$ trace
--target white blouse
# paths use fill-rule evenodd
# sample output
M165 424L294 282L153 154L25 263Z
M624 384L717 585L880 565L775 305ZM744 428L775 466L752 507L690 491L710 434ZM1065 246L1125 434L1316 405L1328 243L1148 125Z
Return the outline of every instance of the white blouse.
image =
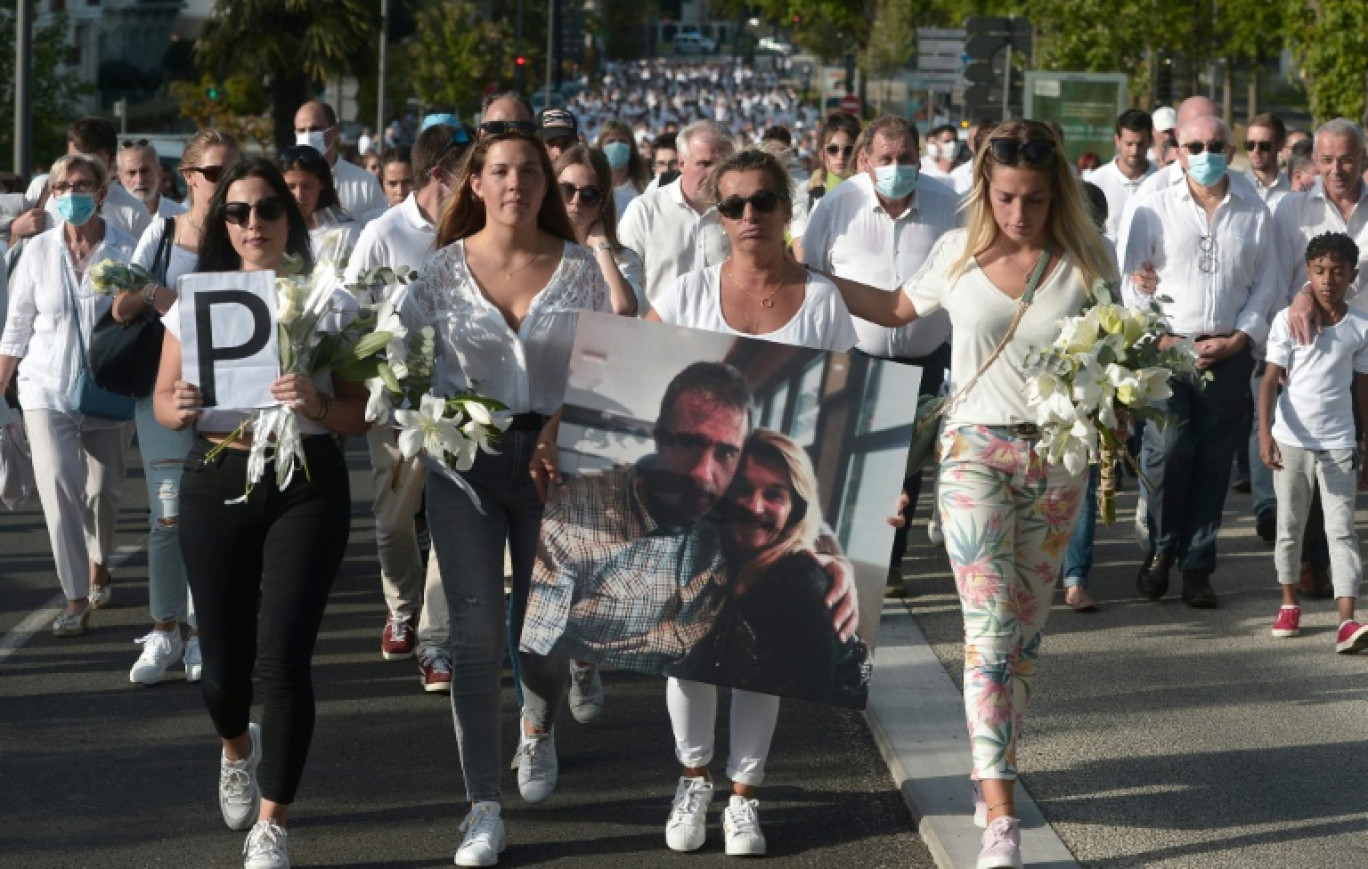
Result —
M465 390L503 402L513 413L537 412L548 416L562 406L579 310L610 311L608 287L591 252L573 242L564 242L561 260L546 286L535 295L516 332L500 312L485 296L469 270L460 239L439 250L422 269L418 278L401 292L399 314L411 331L430 324L436 328L437 358L434 393L449 396Z
M94 326L111 305L110 297L95 295L87 268L105 259L129 263L136 241L106 221L104 240L90 253L86 272L79 279L64 254L65 248L61 224L30 239L10 280L7 315L0 341L0 355L22 358L17 374L19 400L24 408L70 413L67 395L81 369L78 335L88 348ZM77 306L74 311L67 286L72 286Z

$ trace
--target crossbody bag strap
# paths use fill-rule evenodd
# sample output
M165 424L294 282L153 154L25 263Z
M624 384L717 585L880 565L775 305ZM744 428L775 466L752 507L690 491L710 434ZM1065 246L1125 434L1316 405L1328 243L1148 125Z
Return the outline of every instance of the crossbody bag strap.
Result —
M175 217L165 218L163 235L153 260L153 276L161 286L167 286L166 277L169 268L172 244L174 243L175 227Z
M82 369L88 371L89 367L83 333L83 324L82 311L74 290L74 283L73 278L74 270L63 238L59 238L58 242L61 246L62 270L62 279L73 311L80 354L79 359Z
M1024 292L1018 303L1016 314L990 356L984 361L971 379L937 409L936 413L929 419L933 421L946 414L977 382L981 377L999 357L1010 341L1029 307L1054 251L1054 244L1051 238L1046 243L1029 278Z

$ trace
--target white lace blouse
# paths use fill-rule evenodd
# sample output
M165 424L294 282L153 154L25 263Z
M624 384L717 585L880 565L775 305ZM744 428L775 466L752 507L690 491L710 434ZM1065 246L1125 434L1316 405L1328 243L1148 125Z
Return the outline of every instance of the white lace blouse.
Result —
M398 307L402 319L411 331L430 324L436 329L437 361L434 391L441 396L468 390L503 402L514 413L536 412L550 416L562 406L579 310L610 311L609 291L597 262L588 250L569 241L564 244L561 260L546 286L534 297L516 332L500 312L484 295L467 266L463 242L458 240L439 250L421 270L419 278L405 288Z

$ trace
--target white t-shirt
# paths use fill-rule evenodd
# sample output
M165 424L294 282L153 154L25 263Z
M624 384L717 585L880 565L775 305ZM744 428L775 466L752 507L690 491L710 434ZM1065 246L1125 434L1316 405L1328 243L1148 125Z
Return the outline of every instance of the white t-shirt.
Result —
M1272 434L1276 441L1310 450L1350 449L1355 448L1355 431L1352 401L1352 386L1355 373L1368 374L1368 315L1349 307L1345 317L1337 324L1324 324L1312 344L1302 345L1292 339L1286 310L1276 315L1268 339L1266 360L1283 368L1287 373L1284 387L1278 400Z
M616 213L620 219L629 204L640 194L637 190L633 182L629 179L627 182L614 188L613 195L615 203Z
M974 385L946 414L946 428L968 425L1011 425L1035 422L1035 413L1028 404L1024 360L1029 353L1053 342L1060 333L1060 320L1078 315L1089 296L1083 273L1066 251L1052 270L1042 280L1010 343ZM951 371L953 391L969 380L992 353L1016 314L1018 303L992 284L971 256L959 277L950 278L950 268L968 243L966 231L958 228L940 238L921 271L903 288L921 317L943 308L949 312L953 330Z
M157 219L151 224L138 241L130 262L151 271L158 250L164 236L166 224L164 219ZM180 276L191 273L195 270L198 262L198 254L183 248L173 242L170 248L170 254L165 277L162 285L174 289Z
M656 301L654 309L663 322L725 334L757 338L778 343L815 349L845 352L855 346L857 337L850 313L835 285L821 276L809 273L802 305L790 320L775 331L754 335L738 331L728 323L723 313L720 298L720 265L681 275L672 289L662 294Z

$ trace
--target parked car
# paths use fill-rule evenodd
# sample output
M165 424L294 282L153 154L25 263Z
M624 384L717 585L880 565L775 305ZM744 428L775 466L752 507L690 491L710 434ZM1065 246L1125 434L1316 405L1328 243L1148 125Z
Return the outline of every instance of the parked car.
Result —
M717 44L714 40L696 31L679 32L674 38L673 43L675 52L679 54L710 54L716 52Z
M756 48L757 52L775 54L787 57L793 53L794 47L781 39L774 37L762 37L758 40Z

